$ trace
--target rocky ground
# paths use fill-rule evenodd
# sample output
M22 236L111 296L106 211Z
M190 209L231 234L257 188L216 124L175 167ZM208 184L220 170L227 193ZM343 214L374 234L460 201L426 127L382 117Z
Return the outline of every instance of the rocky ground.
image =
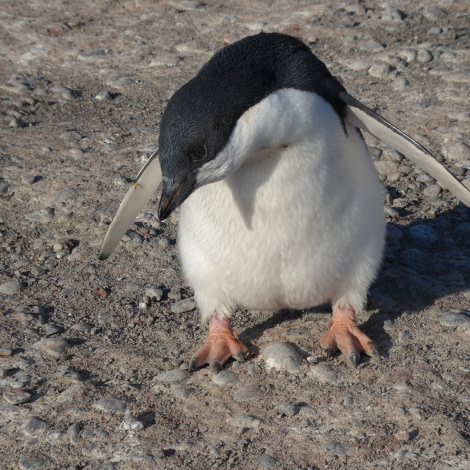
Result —
M241 1L28 1L2 0L0 11L0 362L0 469L326 469L470 469L470 211L400 154L365 136L387 193L384 198L388 227L387 246L382 270L371 291L368 309L359 317L365 332L375 340L383 360L367 361L357 371L348 368L340 355L329 362L317 342L329 319L328 306L300 312L238 312L233 320L243 340L251 345L254 357L244 364L232 363L216 376L207 368L189 375L186 362L206 335L177 261L175 246L177 214L161 225L154 216L158 193L109 260L99 263L97 256L102 238L124 194L149 152L156 147L161 112L170 95L189 79L216 50L240 38L263 30L289 33L301 37L355 96L421 141L470 188L470 8L467 2L455 0L382 2Z

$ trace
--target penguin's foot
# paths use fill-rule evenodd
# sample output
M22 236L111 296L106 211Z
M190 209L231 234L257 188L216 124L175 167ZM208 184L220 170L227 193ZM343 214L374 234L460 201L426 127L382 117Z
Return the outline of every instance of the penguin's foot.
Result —
M193 371L206 364L209 364L212 370L217 373L221 370L226 361L233 357L235 359L240 362L244 362L248 351L248 347L238 340L235 336L231 326L231 322L229 318L220 319L215 316L210 318L209 327L209 335L205 343L190 360L189 366L189 370Z
M374 344L370 338L360 331L356 324L355 313L351 308L336 308L333 313L329 329L320 339L320 344L327 352L328 356L333 355L338 348L345 356L347 363L353 367L356 368L360 362L360 353L363 352L373 358L379 358L380 356Z

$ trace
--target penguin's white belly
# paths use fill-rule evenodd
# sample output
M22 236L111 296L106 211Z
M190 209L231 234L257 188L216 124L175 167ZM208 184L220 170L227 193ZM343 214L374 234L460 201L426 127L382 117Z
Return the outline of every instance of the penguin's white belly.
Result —
M286 138L281 146L256 152L234 173L225 179L199 188L181 207L178 235L179 252L183 271L194 291L202 315L207 318L215 313L229 316L236 306L259 310L278 310L284 308L307 308L329 300L360 309L380 263L384 237L384 221L381 190L374 167L361 138L355 129L349 128L346 134L333 110L327 104L326 109L332 115L316 122L292 143Z

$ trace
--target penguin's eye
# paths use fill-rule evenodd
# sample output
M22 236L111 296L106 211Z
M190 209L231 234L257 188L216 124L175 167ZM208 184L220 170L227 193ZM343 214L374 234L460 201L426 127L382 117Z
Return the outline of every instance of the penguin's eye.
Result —
M201 161L205 159L207 155L207 149L205 145L202 146L197 148L190 151L189 154L190 157L193 162L197 162Z

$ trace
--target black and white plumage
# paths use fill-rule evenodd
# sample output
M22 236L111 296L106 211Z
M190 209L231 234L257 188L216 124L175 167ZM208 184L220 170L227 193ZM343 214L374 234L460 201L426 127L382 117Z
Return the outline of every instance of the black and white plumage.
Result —
M382 189L359 129L365 129L389 145L405 154L448 188L470 207L470 193L417 142L353 98L302 41L287 35L262 33L244 39L222 49L201 69L198 75L176 92L167 105L160 127L159 148L142 169L122 203L103 242L100 258L108 257L140 209L144 207L163 179L163 191L158 211L162 220L181 204L178 233L178 250L183 271L193 289L203 320L210 320L210 334L207 342L190 363L193 369L207 362L218 370L231 355L242 361L247 348L233 336L229 318L237 307L258 310L303 309L331 300L333 309L332 329L321 338L322 345L329 350L341 349L355 366L361 351L374 355L375 350L369 339L359 331L355 323L355 313L363 309L368 289L380 266L385 234Z

